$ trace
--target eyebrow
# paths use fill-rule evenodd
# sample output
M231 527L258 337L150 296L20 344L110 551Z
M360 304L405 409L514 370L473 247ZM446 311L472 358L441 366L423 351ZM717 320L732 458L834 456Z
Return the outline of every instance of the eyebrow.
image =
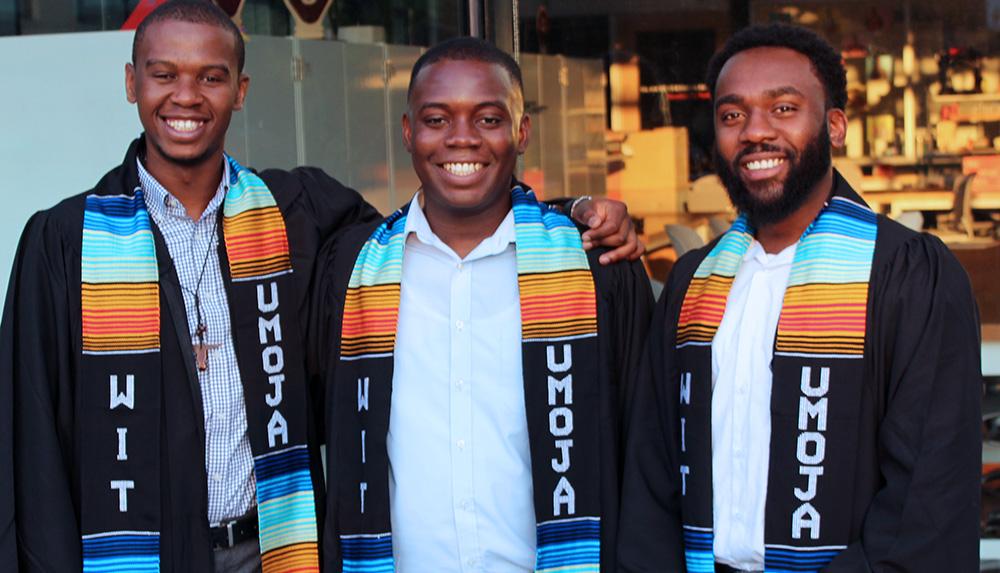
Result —
M209 64L201 68L202 71L209 70L217 70L230 75L230 69L228 65L224 64ZM173 62L165 60L149 59L145 62L145 67L150 67L156 65L176 66L177 65Z
M788 95L792 95L800 97L805 97L801 91L792 86L783 86L776 88L767 90L763 92L766 98L773 99ZM728 94L717 99L715 105L716 110L721 106L727 104L738 105L744 103L745 98L739 95L733 94Z
M489 101L481 102L475 105L476 110L488 107L496 107L502 109L507 109L507 105L505 102L498 100L491 100ZM443 102L429 102L420 106L418 111L422 111L429 108L434 108L449 109L452 107L448 104Z

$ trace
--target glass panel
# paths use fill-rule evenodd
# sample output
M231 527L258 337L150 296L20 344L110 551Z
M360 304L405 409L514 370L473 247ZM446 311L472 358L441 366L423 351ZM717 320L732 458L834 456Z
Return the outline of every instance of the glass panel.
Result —
M467 26L465 22L465 0L339 0L335 6L335 22L338 29L338 38L345 34L341 28L349 28L359 26L368 26L380 29L385 41L391 44L428 46L443 40L463 34Z
M361 37L393 44L425 46L466 33L466 0L336 0L327 16L326 27L331 38L344 27L344 37L349 36L352 29L364 26L366 34ZM0 35L41 34L119 29L141 0L0 0ZM287 36L292 34L293 18L282 0L246 0L242 14L244 31L251 35Z

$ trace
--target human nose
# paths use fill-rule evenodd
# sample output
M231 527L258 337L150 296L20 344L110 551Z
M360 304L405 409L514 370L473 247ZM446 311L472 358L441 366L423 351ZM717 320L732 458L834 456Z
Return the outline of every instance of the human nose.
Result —
M745 142L756 143L773 139L776 137L776 132L767 114L759 111L754 111L749 113L746 121L741 132L741 140Z
M461 118L453 122L446 141L447 145L452 146L473 147L478 146L481 142L481 137L472 120Z
M173 102L179 105L186 106L194 105L200 102L202 97L197 80L194 78L186 78L182 77L175 85L175 89L172 94L172 98Z

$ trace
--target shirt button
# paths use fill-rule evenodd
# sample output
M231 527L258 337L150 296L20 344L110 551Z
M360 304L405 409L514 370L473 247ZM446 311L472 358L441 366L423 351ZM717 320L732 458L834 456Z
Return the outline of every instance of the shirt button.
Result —
M456 266L457 270L462 271L464 267L462 262L460 262L456 264Z
M216 482L221 482L224 476L220 473L217 473L213 474L212 479Z
M456 443L457 447L461 450L464 449L465 445L465 440L463 439L458 439Z
M457 320L455 324L458 331L462 331L464 328L464 321L460 320Z
M470 510L472 506L472 504L471 500L467 499L466 499L461 502L461 505L462 509L466 510Z
M466 562L468 566L472 567L476 565L476 559L472 557L471 557L467 559Z
M464 390L465 381L462 379L458 379L456 383L456 387L458 391L460 391Z

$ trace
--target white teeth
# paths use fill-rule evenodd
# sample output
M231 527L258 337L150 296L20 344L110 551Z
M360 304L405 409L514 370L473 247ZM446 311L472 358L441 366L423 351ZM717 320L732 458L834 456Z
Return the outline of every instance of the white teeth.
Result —
M484 164L480 163L444 163L443 168L453 175L462 176L468 176L478 171L484 167Z
M185 120L169 119L165 122L173 129L182 132L192 132L201 126L204 122L192 120Z
M745 164L746 168L751 171L774 168L784 162L784 158L771 158L773 159L768 159L752 161Z

